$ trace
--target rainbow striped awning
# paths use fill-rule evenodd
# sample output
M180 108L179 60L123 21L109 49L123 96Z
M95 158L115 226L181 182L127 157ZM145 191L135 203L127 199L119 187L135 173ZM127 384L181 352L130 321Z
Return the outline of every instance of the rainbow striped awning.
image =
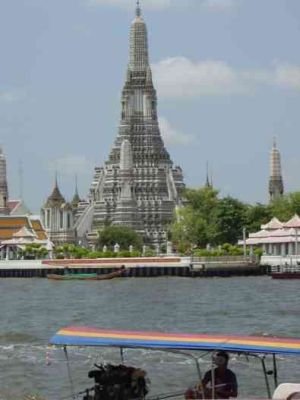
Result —
M231 352L260 353L291 355L300 355L300 339L292 338L266 337L231 335L186 334L178 333L147 332L137 331L110 330L88 327L83 327L71 326L60 329L50 340L50 344L54 345L69 346L98 346L109 347L132 348L162 349L179 350L198 350L202 351L217 350L223 350Z

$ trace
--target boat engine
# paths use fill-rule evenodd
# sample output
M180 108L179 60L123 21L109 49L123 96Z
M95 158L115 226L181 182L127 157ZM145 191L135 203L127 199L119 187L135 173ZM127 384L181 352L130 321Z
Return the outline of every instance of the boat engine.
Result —
M146 380L146 372L140 369L135 368L123 365L112 365L108 364L104 365L95 365L96 369L89 372L88 377L95 380L94 392L94 396L85 397L83 400L123 400L144 399L148 391Z

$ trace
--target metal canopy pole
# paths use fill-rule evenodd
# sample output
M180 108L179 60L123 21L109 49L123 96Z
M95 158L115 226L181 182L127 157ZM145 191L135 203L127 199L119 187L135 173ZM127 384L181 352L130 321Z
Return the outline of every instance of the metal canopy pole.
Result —
M277 388L278 384L278 378L277 361L276 356L277 355L273 354L273 369L274 381L275 389Z
M65 345L63 348L65 356L67 363L67 367L69 382L70 382L71 394L72 399L75 399L76 397L74 389L74 386L72 378L71 373L69 362L68 354L67 352L67 348Z
M123 347L120 347L120 352L121 362L124 363L124 351Z
M262 357L261 359L263 371L264 373L265 381L267 390L268 398L271 399L271 393L270 386L267 374L266 366L265 361L265 357Z
M165 352L170 353L178 354L186 357L191 359L195 362L198 376L200 384L201 384L201 391L204 399L204 392L202 386L202 374L199 362L199 358L195 356L192 354L184 352L179 350L171 349L165 350L167 349L156 349L156 350ZM203 354L206 355L207 353Z
M211 372L212 388L212 399L215 399L215 375L214 360L213 362L214 356L214 352L212 352Z
M265 355L261 357L260 355L251 353L244 353L247 354L249 356L256 358L257 358L261 361L264 375L266 386L268 397L269 398L271 399L272 398L271 394L270 385L268 377L268 373L266 367L265 359ZM274 378L274 382L278 383L277 382L277 370L275 354L271 354L273 355L273 362L274 364L274 359L275 357L274 371L273 370Z

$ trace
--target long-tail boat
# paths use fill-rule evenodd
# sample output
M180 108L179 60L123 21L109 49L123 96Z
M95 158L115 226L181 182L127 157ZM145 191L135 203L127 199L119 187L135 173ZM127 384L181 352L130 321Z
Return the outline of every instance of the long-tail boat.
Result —
M123 269L115 271L107 274L87 273L89 274L75 273L67 273L62 275L58 274L48 274L47 277L48 279L55 280L71 281L74 280L108 280L124 276L124 269L122 270Z

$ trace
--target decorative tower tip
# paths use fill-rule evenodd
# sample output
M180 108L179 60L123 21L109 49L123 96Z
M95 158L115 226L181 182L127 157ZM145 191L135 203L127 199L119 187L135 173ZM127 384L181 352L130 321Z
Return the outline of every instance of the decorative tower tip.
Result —
M269 187L270 201L276 200L278 198L283 195L284 191L284 187L282 175L281 164L281 158L280 153L277 147L277 142L275 136L273 139L273 146L270 155L270 170Z
M149 65L148 47L147 28L145 23L141 15L141 10L140 3L139 0L136 4L136 16L133 21L131 26L130 35L130 54L129 67L130 71L145 71Z
M136 16L139 17L141 16L141 11L140 2L141 1L137 0L136 5Z
M57 188L58 188L58 174L56 170L55 173L55 180L54 187Z
M2 150L2 146L0 146L0 214L6 214L6 215L10 213L8 206L8 191L6 163L6 158Z
M79 191L78 193L78 177L76 173L75 176L75 195L78 195Z
M206 184L205 186L209 188L210 187L209 174L209 166L207 161L206 166Z

